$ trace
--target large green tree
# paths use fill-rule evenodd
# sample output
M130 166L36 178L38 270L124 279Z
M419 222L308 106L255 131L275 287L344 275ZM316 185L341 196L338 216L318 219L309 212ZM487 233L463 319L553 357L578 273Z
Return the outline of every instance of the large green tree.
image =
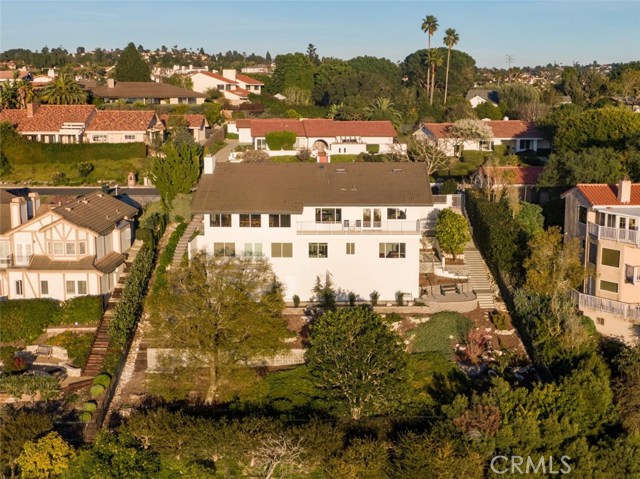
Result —
M615 183L620 180L623 175L623 170L625 155L610 148L591 147L580 151L564 151L551 154L539 180L539 185L552 187L563 186L573 186L579 183ZM629 168L633 171L633 165L628 161Z
M26 442L33 441L53 428L53 418L50 414L46 414L39 412L31 412L27 410L16 410L5 406L0 412L1 425L0 430L0 475L7 475L12 478L16 475L17 460Z
M75 451L57 432L52 432L36 441L29 441L24 444L23 449L18 458L17 462L21 470L21 477L24 479L46 479L58 477L68 469L70 463L75 457Z
M276 66L269 84L272 93L281 93L288 87L295 87L310 91L313 87L313 81L314 65L308 56L302 53L294 53L292 54L277 55L275 59Z
M154 182L160 193L164 205L167 210L171 209L173 201L178 193L189 193L191 189L196 183L200 175L203 152L202 147L196 144L185 143L177 145L170 141L163 149L163 152L154 158L151 171Z
M313 323L309 348L306 353L306 359L311 373L317 378L318 384L332 395L346 402L352 419L359 419L363 416L388 412L395 406L406 384L406 370L407 358L404 345L398 336L386 326L379 315L370 308L361 306L359 307L326 312Z
M142 57L140 53L133 42L130 42L125 48L120 55L115 66L115 81L136 82L151 82L151 69L147 62Z
M227 399L236 391L255 378L255 374L248 369L249 363L259 357L274 354L282 348L287 332L282 313L284 305L281 290L267 261L259 258L211 257L201 255L192 259L187 266L170 274L167 287L162 289L153 302L152 319L155 333L164 343L181 352L186 371L205 370L206 374L202 380L206 386L205 401L211 403ZM228 250L224 254L235 254ZM191 380L197 379L191 373ZM173 374L168 379L173 382Z
M457 255L462 253L466 244L470 241L471 237L466 219L461 215L448 208L440 211L437 218L435 228L435 236L439 244L443 251L453 255L454 261Z

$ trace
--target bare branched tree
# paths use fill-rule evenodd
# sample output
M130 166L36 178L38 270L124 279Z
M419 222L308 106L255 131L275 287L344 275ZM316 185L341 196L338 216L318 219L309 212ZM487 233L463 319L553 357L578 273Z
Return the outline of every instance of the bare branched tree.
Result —
M278 434L270 435L263 440L261 445L253 454L253 459L252 464L262 470L261 477L264 479L272 479L277 470L280 474L280 477L286 477L297 469L301 467L304 449L301 445L303 439L299 438L295 440L287 436L283 433L276 433Z
M413 136L408 144L408 156L411 161L418 162L425 164L428 174L431 175L438 170L449 167L451 160L440 146L437 140L427 136L417 137Z

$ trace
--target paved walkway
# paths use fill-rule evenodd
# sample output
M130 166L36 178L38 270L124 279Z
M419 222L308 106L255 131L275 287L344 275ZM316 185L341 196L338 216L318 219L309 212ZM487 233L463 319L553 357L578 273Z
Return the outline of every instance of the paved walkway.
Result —
M183 235L180 239L176 247L171 265L171 268L178 268L182 261L183 256L187 251L189 242L193 233L198 229L202 235L203 231L203 219L204 217L201 213L193 216Z
M224 147L214 155L216 159L216 162L227 162L229 158L230 153L234 151L235 147L239 144L239 140L233 140L227 139L224 141L228 144Z
M468 269L469 281L478 299L479 307L482 309L492 310L496 308L495 299L497 292L497 288L490 272L482 256L476 247L472 239L464 249L465 263Z

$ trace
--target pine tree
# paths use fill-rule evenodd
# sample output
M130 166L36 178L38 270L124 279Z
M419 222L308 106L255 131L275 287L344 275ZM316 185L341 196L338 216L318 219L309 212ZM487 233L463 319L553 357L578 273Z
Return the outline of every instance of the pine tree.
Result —
M151 70L149 66L143 58L133 42L130 42L121 54L115 67L115 77L116 81L147 82L151 82Z

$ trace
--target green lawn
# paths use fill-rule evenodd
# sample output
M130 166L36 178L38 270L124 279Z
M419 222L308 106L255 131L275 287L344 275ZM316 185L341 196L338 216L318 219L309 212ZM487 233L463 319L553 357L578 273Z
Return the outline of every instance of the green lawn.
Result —
M135 158L128 160L93 160L94 170L83 180L74 164L58 163L41 163L12 165L12 171L7 175L2 175L2 180L17 183L28 182L34 184L51 184L54 174L58 172L64 172L70 185L96 185L100 181L114 181L120 183L125 183L129 171L140 172L148 161L144 158Z
M407 333L413 337L413 343L412 352L416 353L435 352L440 353L449 359L452 355L452 345L463 341L468 331L472 326L471 320L461 314L453 312L440 312L432 315L428 322L422 324ZM454 339L449 339L451 335Z
M94 334L78 334L70 331L66 331L49 339L46 344L64 347L67 350L70 361L73 366L82 368L86 363L90 352L94 337Z

